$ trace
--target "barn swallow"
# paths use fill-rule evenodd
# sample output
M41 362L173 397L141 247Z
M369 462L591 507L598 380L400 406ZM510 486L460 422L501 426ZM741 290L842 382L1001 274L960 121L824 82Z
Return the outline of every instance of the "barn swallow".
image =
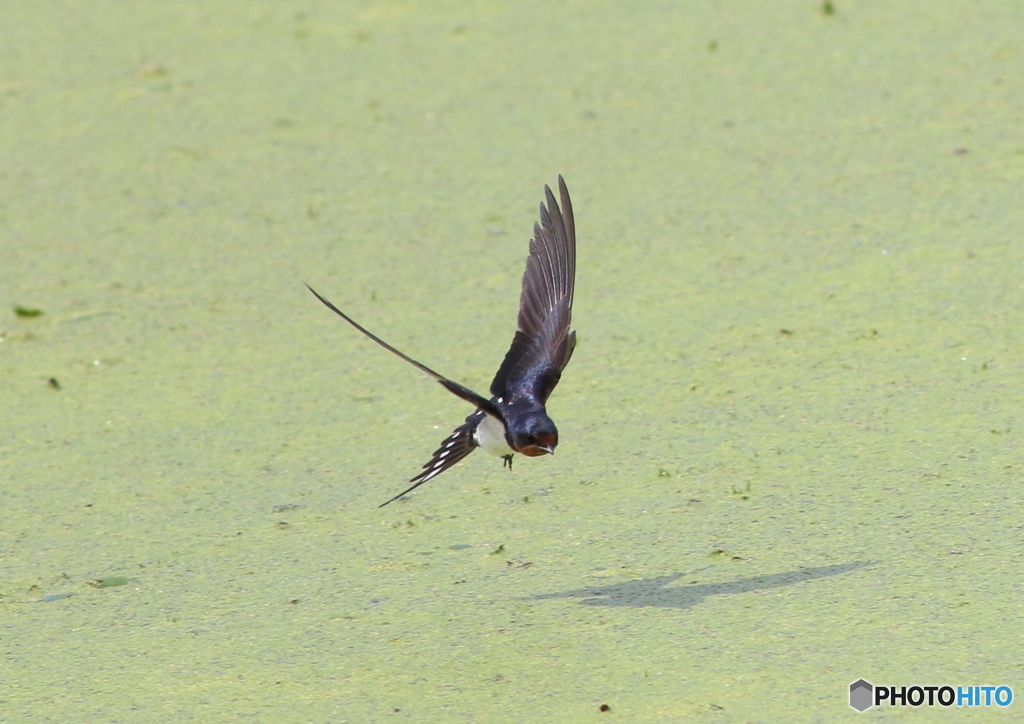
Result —
M540 221L536 223L523 278L517 329L512 344L491 384L489 399L443 376L382 340L341 311L307 284L307 288L326 306L370 339L438 381L443 387L477 408L441 444L421 472L410 480L412 485L380 506L393 502L456 464L478 447L503 459L510 469L514 453L534 457L553 453L558 443L558 433L554 423L546 413L545 404L571 357L576 343L576 334L570 328L575 276L575 243L574 220L570 199L564 180L558 176L560 207L549 187L545 186L546 205L540 204Z

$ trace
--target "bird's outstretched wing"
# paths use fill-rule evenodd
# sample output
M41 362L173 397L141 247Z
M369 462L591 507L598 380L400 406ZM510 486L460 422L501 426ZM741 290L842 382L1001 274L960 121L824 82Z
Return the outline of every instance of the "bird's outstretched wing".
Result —
M523 279L517 332L490 389L495 397L509 399L509 390L526 391L543 404L559 380L562 371L571 357L576 341L575 332L569 331L574 290L576 251L573 210L564 179L559 175L558 182L561 207L556 201L549 187L545 186L546 204L540 205L540 220L535 226Z
M500 420L505 420L502 412L494 403L475 392L443 376L421 363L404 354L363 327L336 307L306 283L307 288L327 307L366 336L397 356L413 365L433 378L452 393L476 406L479 410L483 410Z
M468 455L478 446L474 439L473 432L483 417L485 413L478 409L471 414L462 425L458 427L445 439L434 453L431 460L423 466L423 471L410 480L413 485L379 506L382 507L405 495L451 467Z

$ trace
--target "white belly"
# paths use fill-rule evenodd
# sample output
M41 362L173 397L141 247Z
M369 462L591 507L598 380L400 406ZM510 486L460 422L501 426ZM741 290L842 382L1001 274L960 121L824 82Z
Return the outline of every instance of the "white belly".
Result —
M502 422L489 415L485 414L483 419L474 432L474 439L480 447L490 454L497 456L503 456L513 454L507 442Z

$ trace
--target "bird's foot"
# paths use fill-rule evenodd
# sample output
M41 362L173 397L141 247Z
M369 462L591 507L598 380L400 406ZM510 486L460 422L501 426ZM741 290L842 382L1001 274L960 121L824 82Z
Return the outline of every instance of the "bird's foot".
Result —
M513 456L512 454L502 455L503 461L504 459L503 467L507 467L511 470L512 466L512 462Z

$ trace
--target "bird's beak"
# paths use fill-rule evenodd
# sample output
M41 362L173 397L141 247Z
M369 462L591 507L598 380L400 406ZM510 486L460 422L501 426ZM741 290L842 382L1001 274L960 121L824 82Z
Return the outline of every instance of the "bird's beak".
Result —
M531 457L537 457L546 454L554 454L554 445L546 446L533 444L531 445L527 445L518 451L525 455Z

